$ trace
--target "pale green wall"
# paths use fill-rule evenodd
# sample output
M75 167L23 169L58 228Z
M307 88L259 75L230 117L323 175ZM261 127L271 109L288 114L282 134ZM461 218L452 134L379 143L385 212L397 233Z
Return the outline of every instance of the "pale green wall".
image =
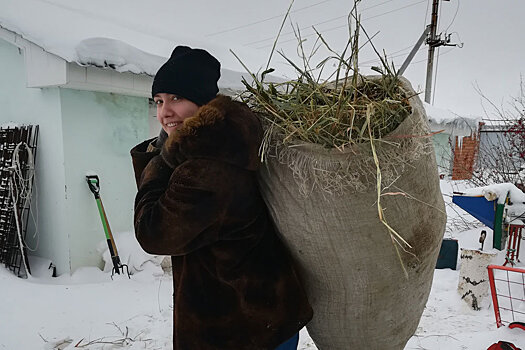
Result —
M61 111L59 92L57 88L44 89L26 88L25 70L23 52L13 45L0 39L0 124L9 121L28 124L38 124L40 128L36 164L36 185L33 195L33 210L36 221L36 231L34 224L30 226L27 234L29 246L35 247L38 240L38 250L32 254L51 259L56 266L58 273L69 272L70 268L69 258L68 233L64 224L63 217L65 210L65 190L64 185L65 179ZM37 239L30 239L36 233Z
M452 169L451 168L452 156L453 158L451 147L449 143L450 134L446 133L439 133L434 135L433 136L433 142L436 158L437 163L440 174L444 174L447 175L451 174Z
M133 231L133 205L136 189L129 150L135 145L149 136L148 111L148 98L133 97L113 94L65 89L60 89L60 96L65 150L66 198L65 223L69 236L72 271L81 266L100 265L100 256L96 251L97 244L105 239L104 233L94 198L85 181L85 175L94 171L101 179L101 195L112 232Z
M58 274L69 273L82 266L101 266L100 256L96 251L97 244L106 240L95 201L85 182L86 173L93 171L101 177L101 194L113 233L132 230L133 203L136 190L129 151L132 146L149 137L148 104L147 98L131 97L112 94L54 88L26 88L26 83L23 52L13 45L0 39L0 124L9 121L28 124L40 124L40 132L36 165L36 187L34 196L37 206L33 206L38 229L29 228L28 237L37 232L39 245L35 255L50 259L56 265ZM37 242L29 239L29 245L34 246Z

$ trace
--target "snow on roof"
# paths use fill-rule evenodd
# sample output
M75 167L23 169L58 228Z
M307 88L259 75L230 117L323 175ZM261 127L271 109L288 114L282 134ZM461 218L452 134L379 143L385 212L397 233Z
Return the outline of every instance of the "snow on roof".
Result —
M423 102L431 130L436 132L439 131L443 131L446 135L447 133L452 140L458 139L458 146L461 147L463 138L478 133L479 121L476 119L462 117L450 110L441 109L433 106L425 102Z
M479 121L477 119L469 118L464 117L459 115L448 109L443 109L435 107L430 104L423 102L424 107L428 117L429 121L436 124L445 125L453 125L459 128L465 128L476 129Z
M120 72L128 71L139 74L154 75L162 63L166 61L175 46L180 45L203 48L209 51L221 62L223 79L219 82L222 87L240 87L240 74L247 75L246 71L230 51L234 51L252 71L257 72L261 67L255 65L266 61L249 49L227 45L217 41L209 42L197 39L191 36L195 29L188 22L201 14L194 10L188 15L188 11L178 11L179 7L187 5L165 0L159 0L154 3L129 0L115 0L110 2L95 0L87 2L59 0L0 0L0 26L17 34L69 62L75 62L81 65L90 65L113 68Z
M77 56L77 63L84 65L92 65L100 67L109 67L121 72L129 71L137 74L144 73L153 76L161 65L165 62L165 58L147 53L116 39L100 38L90 38L81 41L75 48Z
M483 196L489 201L497 201L498 204L506 204L505 211L506 222L518 225L523 225L525 220L525 193L511 183L502 183L496 184L464 190L460 195L471 197L476 197ZM507 203L507 197L509 201Z

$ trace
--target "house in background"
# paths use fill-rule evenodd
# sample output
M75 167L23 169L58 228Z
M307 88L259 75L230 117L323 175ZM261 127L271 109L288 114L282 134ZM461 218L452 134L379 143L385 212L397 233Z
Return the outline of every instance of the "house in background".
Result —
M445 175L450 175L452 180L470 180L480 186L494 182L510 182L521 188L525 187L522 182L525 178L525 163L517 145L511 146L511 137L522 137L508 132L513 126L512 120L504 121L492 121L486 118L482 123L480 120L464 118L457 116L451 112L438 109L424 103L429 120L431 131L437 133L432 136L435 152L440 174ZM520 142L521 138L515 140Z
M0 25L0 125L10 121L16 124L39 125L39 134L32 208L33 218L29 220L27 245L37 249L30 254L53 261L57 274L70 273L81 266L102 266L102 261L96 246L105 239L95 201L85 181L85 175L95 173L100 177L101 195L113 232L133 231L133 205L136 189L129 151L135 144L158 134L160 127L156 121L154 106L150 103L152 75L167 58L145 53L118 40L97 38L82 41L75 48L87 62L78 63L52 53L36 43L22 37L17 31L23 32L25 28L7 28ZM220 84L221 93L229 93L241 87L241 72L223 68ZM118 61L127 58L121 65L111 63L110 59ZM177 43L168 41L171 50ZM140 62L131 62L138 58Z
M128 150L135 144L155 133L148 101L152 77L127 72L123 73L95 67L82 67L47 52L37 45L4 28L0 28L0 122L13 122L21 124L39 125L39 135L32 209L33 215L27 236L28 246L38 248L32 254L51 260L55 266L58 274L68 273L84 265L101 265L100 255L96 251L97 245L104 237L96 205L85 181L86 173L97 173L101 179L101 192L113 231L128 231L132 229L131 218L135 187Z
M477 153L479 142L478 132L479 128L479 123L477 119L464 118L457 115L450 111L437 108L424 102L425 111L426 110L430 128L433 133L433 144L440 175L445 176L450 175L453 180L468 179L472 178L472 173Z
M493 120L487 119L480 123L479 134L479 147L478 156L476 160L476 176L483 178L491 177L494 181L512 183L523 190L525 178L525 161L523 145L523 127L519 126L519 120Z

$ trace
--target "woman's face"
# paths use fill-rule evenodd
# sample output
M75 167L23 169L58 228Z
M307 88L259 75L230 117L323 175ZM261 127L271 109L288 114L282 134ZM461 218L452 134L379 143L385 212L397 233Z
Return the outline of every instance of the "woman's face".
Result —
M159 93L154 96L154 100L157 107L157 119L168 135L181 126L183 121L194 114L198 110L199 106L193 102L169 93Z

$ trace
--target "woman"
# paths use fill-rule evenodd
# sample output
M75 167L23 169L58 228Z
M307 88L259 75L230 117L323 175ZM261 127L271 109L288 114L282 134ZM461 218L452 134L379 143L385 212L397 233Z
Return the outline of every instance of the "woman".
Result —
M151 254L172 255L174 290L174 311L173 346L175 350L226 349L233 350L276 349L297 349L297 332L312 318L312 311L289 256L276 234L258 190L256 174L259 164L258 149L262 139L262 128L257 118L246 105L217 94L221 64L205 50L177 46L169 59L157 72L152 87L152 94L157 107L157 118L162 126L161 135L156 139L145 141L131 150L138 190L136 198L134 220L136 236L143 249Z

